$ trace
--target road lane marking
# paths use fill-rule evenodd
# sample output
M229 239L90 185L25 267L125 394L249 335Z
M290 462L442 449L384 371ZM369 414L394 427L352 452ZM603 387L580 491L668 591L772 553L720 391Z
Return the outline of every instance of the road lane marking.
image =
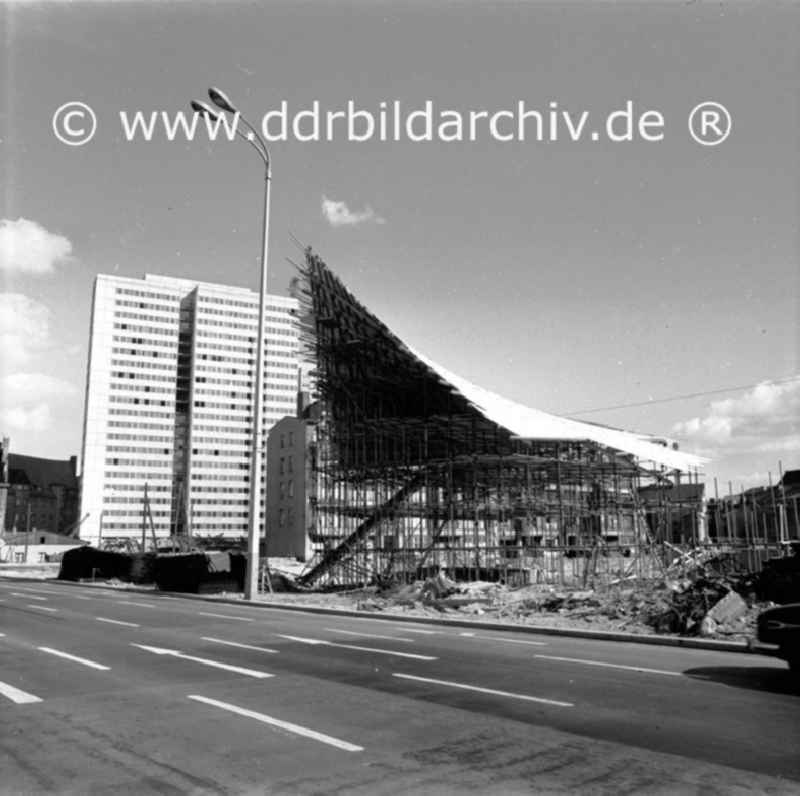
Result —
M562 707L574 707L573 703L566 702L510 692L484 688L455 682L422 677L397 673L393 673L394 677L410 680L441 685L454 688L501 696Z
M31 594L25 594L17 592L11 592L11 596L19 597L25 599L32 599L42 601L47 601L49 598L38 596Z
M414 643L413 639L409 639L398 637L373 634L368 633L335 628L323 628L324 630L334 632L350 635L363 638L370 638L397 641L410 643Z
M370 617L349 617L348 615L347 620L350 621L373 622L373 623L378 622L385 626L394 622L395 626L400 625L397 629L403 632L424 634L429 635L442 634L442 632L418 628L415 626L409 626L408 623L400 622L396 620L386 619L377 619Z
M238 621L250 622L254 621L253 618L244 617L206 612L198 612L198 615L217 618L228 619Z
M101 622L114 624L124 626L138 628L141 626L135 623L101 617L95 617L96 620Z
M289 640L312 645L322 645L388 655L429 661L438 659L434 656L429 656L376 648L372 648L360 646L345 644L323 640L279 634L275 634L279 637Z
M277 654L278 650L235 642L212 637L200 637L204 640L225 645L258 651Z
M405 628L405 626L401 632L415 633L429 635L442 634L438 631L434 631L414 628Z
M96 670L106 671L110 670L111 667L99 664L93 661L67 653L47 647L38 647L39 650L62 658L70 660Z
M353 752L363 751L363 747L332 737L316 731L263 714L227 703L197 695L188 695L189 699L220 708L282 729L292 733L324 743L344 751Z
M117 604L122 605L131 605L139 607L154 608L157 606L147 603L138 602L122 600L116 600Z
M158 655L165 655L195 662L212 667L260 679L274 677L275 675L268 673L236 666L186 654L176 650L148 646L135 643L131 645Z
M27 604L26 607L28 607L48 612L58 612L58 609L53 608L45 606L34 604Z
M25 704L41 702L42 699L34 695L16 688L6 683L0 682L0 695L4 696L17 704Z
M479 639L506 643L539 646L548 646L549 642L515 639L501 638L499 637L470 634L475 638ZM463 633L459 635L469 635Z
M467 637L474 637L477 635L473 632L462 632L458 634L460 635L458 636Z
M654 669L636 666L615 664L593 660L581 659L547 655L537 654L533 657L564 662L578 663L586 665L611 668L672 676L682 676L681 672Z
M51 590L33 589L26 587L16 587L19 591L32 593L37 594L59 594L60 592Z
M86 600L90 601L94 599L94 598L84 596L80 595L69 595L70 598L75 599L82 600Z

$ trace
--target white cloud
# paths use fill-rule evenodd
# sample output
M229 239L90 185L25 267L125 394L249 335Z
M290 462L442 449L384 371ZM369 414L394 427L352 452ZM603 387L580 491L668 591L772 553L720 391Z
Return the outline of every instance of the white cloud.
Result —
M385 219L375 213L375 211L368 205L361 211L351 211L345 202L329 199L323 195L321 204L322 212L324 217L332 227L352 226L368 222L383 224L385 223Z
M800 452L800 432L786 437L782 439L769 440L758 445L757 450L761 452Z
M29 402L37 398L56 396L72 396L77 390L76 386L62 379L42 373L17 373L4 377L0 382L0 388L2 392L2 398L5 402L7 398L22 403Z
M0 376L18 367L28 364L32 356L46 347L50 340L50 320L51 314L49 308L40 302L18 293L0 293Z
M772 451L793 449L800 427L800 378L796 381L779 383L763 382L738 397L712 402L704 417L696 417L674 424L672 434L700 443L751 450Z
M39 274L51 273L57 263L69 258L72 251L72 244L66 237L52 233L36 222L22 218L15 221L8 219L0 219L0 271Z
M50 404L73 396L78 392L76 387L69 382L43 373L14 373L0 379L0 430L42 432L51 426L51 413Z
M50 407L45 403L40 403L33 407L25 408L21 407L5 408L0 408L0 427L5 431L41 432L46 431L51 427L52 421Z
M0 293L0 433L11 433L21 436L23 441L14 448L24 450L27 442L26 435L46 432L52 425L52 410L79 393L74 384L44 372L37 372L38 367L46 368L47 364L36 365L37 356L46 352L53 356L54 347L51 332L51 311L43 303L19 293Z

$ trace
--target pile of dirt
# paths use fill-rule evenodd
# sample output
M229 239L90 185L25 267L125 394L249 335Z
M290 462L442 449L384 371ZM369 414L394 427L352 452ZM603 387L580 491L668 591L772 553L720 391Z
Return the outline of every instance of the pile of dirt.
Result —
M65 552L60 567L58 578L64 580L103 580L112 583L155 584L160 590L202 593L215 593L223 591L242 591L245 571L245 555L234 551L226 552L215 551L180 553L125 553L99 550L90 546L81 546Z
M160 590L199 593L205 594L243 590L246 561L244 554L236 552L207 551L186 553L160 554L155 558L154 573L154 580Z
M140 583L151 576L155 554L139 554L135 555L100 550L88 545L74 548L65 552L62 559L58 577L63 580L102 579L115 579Z

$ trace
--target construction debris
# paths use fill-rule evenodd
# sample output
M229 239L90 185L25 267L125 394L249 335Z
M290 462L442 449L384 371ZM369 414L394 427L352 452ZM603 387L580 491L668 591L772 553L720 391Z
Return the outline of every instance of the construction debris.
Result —
M710 609L706 615L708 617L718 624L730 624L740 619L747 612L747 605L740 595L732 591Z
M730 572L725 556L704 550L681 551L658 579L619 578L614 584L591 589L559 589L543 584L516 586L490 581L456 582L443 570L430 577L407 584L368 587L325 594L318 592L279 596L294 603L313 603L373 612L399 613L410 616L447 616L489 620L511 624L580 627L623 632L692 635L721 638L745 638L752 634L758 613L772 604L761 599L758 574Z

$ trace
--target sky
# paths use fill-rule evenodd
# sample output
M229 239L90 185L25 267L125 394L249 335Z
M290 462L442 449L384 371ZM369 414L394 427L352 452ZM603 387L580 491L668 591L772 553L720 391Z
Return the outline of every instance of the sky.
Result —
M382 101L455 110L559 107L599 119L631 102L637 113L654 108L665 118L660 141L527 140L503 142L483 133L473 141L280 141L270 144L273 168L269 279L270 291L285 294L301 253L292 236L316 251L359 299L405 341L449 369L490 390L542 410L676 439L683 449L709 456L708 483L756 485L800 464L800 237L798 233L800 8L797 4L696 2L426 3L302 2L10 3L0 6L2 57L0 95L0 433L11 437L11 451L58 458L80 453L92 286L98 272L140 277L146 272L257 287L263 179L257 155L242 141L125 139L118 113L188 110L188 102L216 84L254 121L284 101L293 109L356 106L376 111ZM53 114L66 102L90 104L98 121L95 136L83 146L67 146L53 134ZM723 104L733 120L728 137L717 146L701 146L688 132L689 111L706 100Z

